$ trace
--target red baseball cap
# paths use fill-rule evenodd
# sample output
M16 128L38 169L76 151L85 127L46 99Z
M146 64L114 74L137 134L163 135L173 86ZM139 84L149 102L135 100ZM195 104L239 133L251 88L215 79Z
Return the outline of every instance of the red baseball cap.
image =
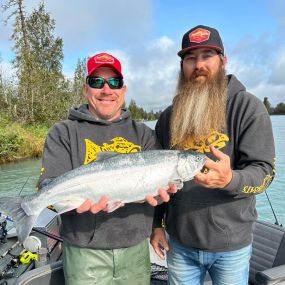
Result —
M87 64L87 76L90 76L94 71L100 67L101 67L105 66L113 68L118 74L122 79L123 77L123 76L121 72L121 64L119 60L113 56L107 53L101 53L97 54L88 59Z

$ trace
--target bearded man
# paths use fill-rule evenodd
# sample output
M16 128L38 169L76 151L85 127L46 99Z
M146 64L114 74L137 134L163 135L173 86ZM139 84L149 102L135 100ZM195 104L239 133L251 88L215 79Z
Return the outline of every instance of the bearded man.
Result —
M248 284L249 262L251 256L253 225L257 217L255 205L255 195L263 192L273 180L275 150L271 122L267 111L262 102L250 93L234 75L226 75L225 67L227 62L221 37L216 29L200 25L189 30L182 38L182 50L177 53L181 58L181 68L176 95L171 106L162 113L156 125L156 133L161 144L166 149L185 149L206 153L207 159L204 170L195 176L194 180L185 183L182 190L172 197L170 201L156 208L151 243L158 256L165 258L165 249L167 254L168 274L168 284L175 285L192 284L190 285L203 284L206 272L211 276L213 284L238 285ZM168 234L168 241L166 238L165 229Z

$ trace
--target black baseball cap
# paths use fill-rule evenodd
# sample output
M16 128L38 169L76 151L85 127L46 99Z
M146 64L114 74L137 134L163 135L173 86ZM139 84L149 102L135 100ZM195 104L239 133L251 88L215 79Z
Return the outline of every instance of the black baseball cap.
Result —
M224 55L224 49L222 41L218 31L215 29L207 26L199 25L187 31L184 35L182 39L182 48L178 53L179 56L183 58L186 53L191 49L198 48L209 48L217 50L220 53Z

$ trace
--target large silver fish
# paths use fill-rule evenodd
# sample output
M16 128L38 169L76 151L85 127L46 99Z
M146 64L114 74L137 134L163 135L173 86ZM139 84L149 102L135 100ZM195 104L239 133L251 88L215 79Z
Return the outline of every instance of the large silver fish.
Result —
M153 196L157 195L159 187L168 188L169 181L174 183L178 189L182 188L184 182L192 179L202 168L205 162L205 155L188 151L162 150L151 150L149 151L126 154L107 154L101 153L97 155L97 160L87 165L81 166L62 175L54 179L46 186L42 188L40 192L28 196L16 197L6 197L0 198L0 207L5 213L13 218L19 240L23 242L29 235L37 218L43 209L50 205L54 205L62 213L76 208L82 204L87 198L97 202L104 195L109 196L109 208L114 210L120 202L127 203L142 200L149 194Z

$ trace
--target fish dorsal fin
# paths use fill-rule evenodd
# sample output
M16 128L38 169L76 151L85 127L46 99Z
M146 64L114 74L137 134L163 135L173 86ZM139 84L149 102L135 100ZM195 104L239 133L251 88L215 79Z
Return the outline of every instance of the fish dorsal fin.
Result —
M105 160L116 156L120 154L116 152L99 152L97 153L96 154L96 159L97 161L101 160Z

